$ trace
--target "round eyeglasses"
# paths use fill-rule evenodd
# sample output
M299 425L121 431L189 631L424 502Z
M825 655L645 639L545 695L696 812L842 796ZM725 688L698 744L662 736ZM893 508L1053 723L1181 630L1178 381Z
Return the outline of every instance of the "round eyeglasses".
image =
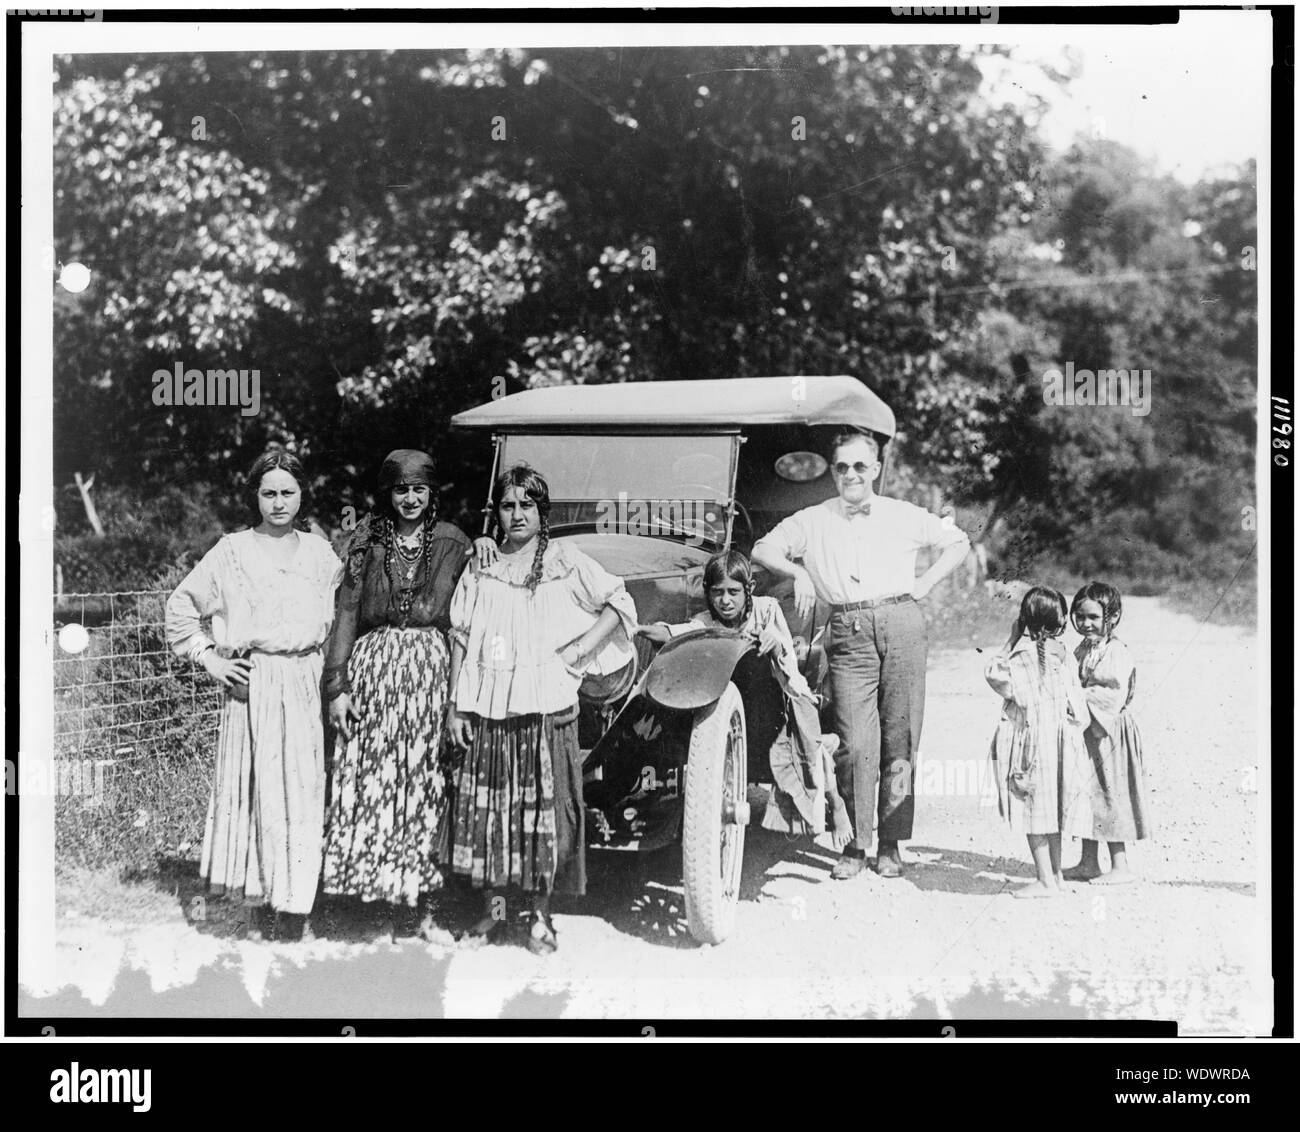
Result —
M838 462L832 465L832 469L835 475L841 477L847 475L851 468L859 477L867 477L873 470L875 464L868 464L858 461L851 465L844 462Z

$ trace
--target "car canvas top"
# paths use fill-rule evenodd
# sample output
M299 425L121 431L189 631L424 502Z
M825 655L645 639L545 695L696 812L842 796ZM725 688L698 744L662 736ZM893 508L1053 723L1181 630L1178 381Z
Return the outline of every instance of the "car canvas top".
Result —
M452 425L475 430L564 430L596 427L602 430L640 431L666 429L698 430L735 429L749 425L800 423L810 425L850 425L891 439L895 432L895 418L888 406L857 378L843 375L760 377L555 386L512 394L453 416Z

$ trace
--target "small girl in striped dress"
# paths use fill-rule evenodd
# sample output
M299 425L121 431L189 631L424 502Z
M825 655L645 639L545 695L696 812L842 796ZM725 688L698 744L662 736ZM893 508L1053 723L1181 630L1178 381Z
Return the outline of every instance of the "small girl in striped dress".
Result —
M1136 666L1125 643L1113 635L1122 614L1122 597L1115 587L1094 580L1077 592L1071 608L1073 623L1083 639L1074 652L1091 719L1084 736L1095 771L1093 788L1093 828L1085 837L1080 864L1066 872L1067 879L1089 881L1095 884L1122 884L1134 879L1127 862L1126 843L1151 837L1152 828L1146 793L1141 736L1130 709L1136 687ZM1107 841L1111 863L1110 871L1102 874L1098 858L1098 841Z
M1026 592L1006 645L988 662L985 675L991 687L1004 698L1003 711L989 756L994 760L1000 815L1026 835L1038 882L1018 889L1013 895L1030 898L1056 896L1062 894L1061 836L1088 836L1091 832L1091 775L1082 733L1090 717L1075 664L1060 639L1067 623L1066 599L1054 589L1035 586Z

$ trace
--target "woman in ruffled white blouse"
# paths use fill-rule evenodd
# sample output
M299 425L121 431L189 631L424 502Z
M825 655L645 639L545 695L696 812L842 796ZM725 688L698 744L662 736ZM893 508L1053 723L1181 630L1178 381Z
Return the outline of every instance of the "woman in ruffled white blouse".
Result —
M567 542L549 542L549 491L543 476L521 464L502 473L495 482L494 510L504 536L496 563L472 566L461 576L450 610L452 648L450 680L456 706L451 718L452 741L467 750L458 775L452 839L452 870L487 892L485 912L472 934L486 935L502 923L503 904L493 892L514 885L533 893L528 948L541 955L556 950L555 931L549 913L550 892L585 893L585 840L581 756L577 736L578 687L586 674L612 675L632 660L637 613L622 581Z
M304 478L300 462L289 452L273 450L258 458L247 477L246 490L255 527L224 536L182 582L166 603L166 633L173 650L205 668L228 691L221 712L216 764L206 823L200 870L214 894L227 894L275 909L275 935L287 939L299 939L314 900L321 867L324 798L323 727L321 708L322 647L333 620L335 592L343 567L326 540L293 526L303 502Z

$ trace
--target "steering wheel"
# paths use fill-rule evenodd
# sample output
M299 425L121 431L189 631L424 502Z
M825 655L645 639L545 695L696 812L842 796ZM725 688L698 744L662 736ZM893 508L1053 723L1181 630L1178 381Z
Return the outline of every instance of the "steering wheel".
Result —
M736 501L733 504L737 517L743 521L747 532L747 537L746 542L752 546L754 539L754 529L751 517L743 504ZM733 534L735 533L733 525Z
M700 482L688 482L677 483L671 490L671 497L680 500L715 500L719 490L718 485L711 485ZM753 542L754 532L753 523L745 507L737 501L733 505L737 514L744 522L749 542ZM726 509L719 505L715 511L716 521L720 528L725 523ZM685 525L695 525L693 522Z

